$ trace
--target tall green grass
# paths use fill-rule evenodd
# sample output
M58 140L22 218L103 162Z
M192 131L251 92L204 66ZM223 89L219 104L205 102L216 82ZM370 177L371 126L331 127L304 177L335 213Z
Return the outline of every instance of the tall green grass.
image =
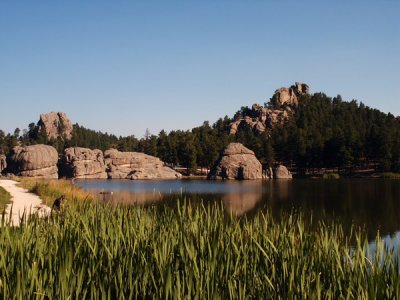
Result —
M8 204L12 201L10 201L11 197L10 195L4 188L0 187L0 213L6 208L7 204Z
M400 298L400 271L398 255L394 250L386 249L381 240L377 241L376 254L368 254L367 241L362 231L353 230L350 236L345 236L341 225L320 223L319 230L310 231L300 214L284 215L278 222L269 214L258 213L250 219L227 216L220 205L193 207L181 199L176 209L165 206L144 207L103 205L92 202L72 202L63 214L56 214L47 219L32 218L28 224L19 228L4 226L0 229L0 297L4 299L120 299L130 298L221 299L287 299L298 298L321 299L386 299ZM351 245L350 238L357 242Z

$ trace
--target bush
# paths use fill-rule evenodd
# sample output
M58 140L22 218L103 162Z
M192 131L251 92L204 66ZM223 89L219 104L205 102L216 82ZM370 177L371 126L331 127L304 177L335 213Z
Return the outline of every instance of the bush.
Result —
M325 179L340 179L340 175L337 173L326 173L324 174L323 174L322 178Z

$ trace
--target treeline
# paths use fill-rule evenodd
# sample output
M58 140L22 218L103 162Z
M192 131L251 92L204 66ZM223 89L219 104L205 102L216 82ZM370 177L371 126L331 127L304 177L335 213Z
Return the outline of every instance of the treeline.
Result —
M200 126L188 131L177 130L169 132L162 131L157 135L152 135L147 131L144 137L139 139L132 135L123 137L91 130L75 123L72 140L65 142L61 139L48 141L45 136L38 134L34 123L29 124L29 129L22 132L18 129L12 134L6 135L0 130L0 151L7 153L13 146L43 143L53 145L60 153L65 147L76 146L103 149L115 148L121 151L139 151L158 157L171 166L181 166L191 170L198 168L209 168L217 158L221 150L230 142L240 142L253 151L265 167L278 163L282 163L303 173L324 168L336 168L341 171L351 172L354 168L374 168L378 171L400 171L400 120L391 114L386 114L356 101L346 102L339 96L331 98L321 93L301 97L297 109L291 113L288 121L268 129L263 134L256 134L250 129L240 128L235 135L229 135L230 124L233 120L252 114L250 107L242 107L232 118L224 117L211 125L206 121Z

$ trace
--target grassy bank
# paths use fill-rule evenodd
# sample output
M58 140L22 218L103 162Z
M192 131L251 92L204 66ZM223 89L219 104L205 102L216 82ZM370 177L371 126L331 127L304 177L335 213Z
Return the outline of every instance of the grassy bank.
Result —
M0 213L3 212L3 211L5 208L11 201L10 202L11 197L10 195L4 188L0 187Z
M60 197L61 195L65 195L68 200L73 201L93 200L93 196L90 194L84 191L77 186L73 185L70 180L42 180L38 179L26 178L19 178L20 186L27 189L31 192L36 194L42 199L44 203L51 206L56 198Z
M19 228L4 227L0 231L0 297L10 299L16 298L63 299L106 298L110 299L129 298L232 298L236 299L253 298L306 298L319 299L356 298L400 298L399 260L394 253L385 249L379 240L375 260L368 259L365 254L367 246L363 232L353 231L352 236L358 243L352 248L340 225L321 223L318 231L309 231L300 215L284 215L278 223L268 214L259 213L251 219L227 216L221 206L193 208L181 199L177 209L164 206L149 207L109 206L87 201L73 201L64 214L56 215L49 219L32 219L27 226ZM62 192L53 186L72 188L66 183L42 183L55 189L51 192L40 185L32 184L38 192L53 197ZM79 199L72 190L70 196Z

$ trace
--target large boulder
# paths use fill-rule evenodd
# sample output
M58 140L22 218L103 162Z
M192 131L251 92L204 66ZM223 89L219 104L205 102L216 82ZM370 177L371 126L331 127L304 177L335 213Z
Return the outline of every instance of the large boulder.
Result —
M55 148L51 146L39 144L40 145L33 145L22 147L14 147L8 159L8 168L16 175L20 176L33 177L51 178L58 179L58 170L57 166L58 158L58 154Z
M221 155L216 162L215 162L208 175L208 179L237 179L241 180L256 179L262 179L262 165L255 156L254 152L239 143L230 143L224 150Z
M2 154L0 154L0 175L7 167L6 156Z
M182 178L181 174L166 166L159 158L142 153L136 152L121 152L115 149L111 149L104 152L105 161L108 178L113 179L133 179L131 180L140 179L173 179Z
M49 140L57 139L59 137L65 140L69 140L72 138L73 126L71 122L67 116L64 112L52 112L40 115L40 119L38 123L38 128L39 132L44 131L46 135Z
M105 171L105 166L104 159L102 151L97 149L93 150L87 148L75 147L71 147L64 150L64 154L62 158L62 173L67 177L79 178L84 179L107 179L107 174Z
M292 175L288 169L283 165L280 165L274 169L274 178L277 179L292 179Z

